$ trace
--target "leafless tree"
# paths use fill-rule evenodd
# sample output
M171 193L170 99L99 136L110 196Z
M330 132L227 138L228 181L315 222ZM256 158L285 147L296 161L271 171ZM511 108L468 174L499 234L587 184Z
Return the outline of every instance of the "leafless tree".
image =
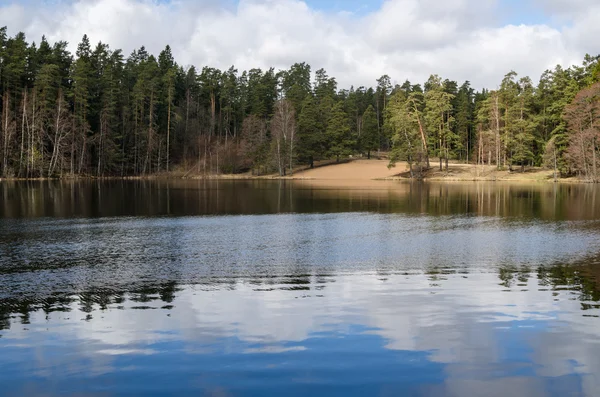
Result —
M591 181L599 182L598 167L598 146L600 142L600 83L596 83L578 93L570 105L566 107L564 116L569 126L569 142L568 155L572 164L580 175Z
M274 115L271 123L271 127L274 143L275 158L280 177L286 175L286 162L288 162L287 166L292 174L293 170L294 146L296 136L295 132L296 128L295 113L292 103L286 99L281 99L275 105Z

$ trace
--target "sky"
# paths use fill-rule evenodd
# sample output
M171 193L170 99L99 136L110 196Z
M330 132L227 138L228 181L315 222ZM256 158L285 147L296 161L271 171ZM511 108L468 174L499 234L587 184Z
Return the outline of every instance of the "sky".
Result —
M513 70L536 81L543 71L558 64L565 66L581 63L585 54L600 55L600 1L596 0L44 0L0 0L0 26L7 26L10 34L23 30L31 41L38 41L44 33L49 41L66 40L74 50L84 33L94 42L102 41L114 48L121 48L127 54L143 45L156 54L169 43L179 64L225 68L235 65L240 71L255 67L285 69L296 62L308 62L314 70L323 68L338 81L340 88L375 85L378 77L387 73L396 84L408 80L420 84L433 74L461 82L469 79L475 88L496 88L506 73Z

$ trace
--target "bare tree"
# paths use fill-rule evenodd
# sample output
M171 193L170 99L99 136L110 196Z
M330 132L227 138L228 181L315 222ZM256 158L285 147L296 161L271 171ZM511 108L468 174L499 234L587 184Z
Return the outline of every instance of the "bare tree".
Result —
M598 145L600 142L600 83L597 83L578 93L570 105L566 107L564 116L569 125L570 129L568 155L572 164L578 173L591 181L599 182L598 167Z
M0 175L4 176L8 176L8 162L10 143L11 137L15 131L15 124L10 114L10 94L8 89L4 95L2 113L2 117L0 117L2 134L1 149L2 147L2 172Z
M296 138L295 130L296 130L295 112L292 103L286 99L282 99L275 104L274 115L271 124L271 129L274 143L275 158L280 177L286 175L286 161L291 173L293 172L294 146L294 142Z
M268 155L267 127L265 121L255 115L250 115L244 119L242 126L241 135L240 149L243 160L243 166L246 168L251 168L253 172L256 171L260 176L261 170L265 165L265 161Z

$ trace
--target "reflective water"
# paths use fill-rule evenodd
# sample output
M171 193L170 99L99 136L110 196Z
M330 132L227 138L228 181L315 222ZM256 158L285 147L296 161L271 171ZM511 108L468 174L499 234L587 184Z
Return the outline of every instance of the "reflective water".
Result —
M600 389L600 187L589 185L418 184L376 183L361 188L312 182L107 181L103 182L0 182L0 394L4 396L302 396L309 395L342 396L597 396Z

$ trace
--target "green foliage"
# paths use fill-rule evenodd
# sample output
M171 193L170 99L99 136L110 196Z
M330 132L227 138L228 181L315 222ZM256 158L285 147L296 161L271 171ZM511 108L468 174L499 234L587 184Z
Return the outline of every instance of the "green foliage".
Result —
M421 133L422 120L423 116L421 112L423 96L421 92L411 92L407 94L406 91L400 90L391 96L388 111L387 121L393 132L392 139L393 145L390 158L390 167L393 167L397 161L406 160L412 167L412 163L423 164L427 156L427 151Z
M452 129L454 122L454 118L452 114L453 107L452 102L455 96L447 91L444 84L438 75L431 76L426 84L424 117L431 139L430 141L431 147L436 148L435 153L440 159L440 171L442 168L442 158L446 158L446 165L448 160L451 145L457 141L457 137Z
M475 104L474 91L467 80L459 89L456 95L455 102L454 116L455 120L453 132L456 137L455 151L459 158L467 160L471 159L471 154L474 144L474 134Z
M134 175L154 173L177 168L189 172L213 173L243 169L266 172L273 161L269 149L274 139L271 126L278 101L285 100L291 104L297 129L294 142L285 142L285 166L298 162L310 164L319 159L336 158L378 150L390 152L391 162L405 160L420 167L429 166L429 156L496 165L502 167L548 164L549 149L562 174L590 173L599 144L577 129L572 121L582 117L571 111L578 96L600 80L600 57L587 55L580 66L558 67L544 72L536 86L529 79L511 71L501 81L497 90L476 92L467 81L462 84L433 75L423 84L406 82L393 86L391 76L383 75L370 87L339 89L336 79L320 68L311 80L312 67L306 63L297 63L282 71L254 69L242 71L178 65L169 45L155 57L142 46L127 57L103 43L94 44L84 35L72 55L65 41L50 43L44 36L36 44L28 43L23 32L10 37L6 28L0 28L0 105L3 121L0 126L0 173L24 177L73 174L114 175ZM574 147L574 139L585 135L587 144L580 154ZM583 108L597 99L590 98L574 107ZM591 136L592 127L581 129Z
M281 89L287 99L291 101L298 115L303 106L303 102L311 93L311 66L303 62L304 63L297 63L291 66L289 70L281 72Z
M313 165L314 161L323 157L324 153L324 130L321 122L320 124L319 109L315 99L310 95L304 99L298 121L298 147L297 152L299 161Z
M330 78L327 73L324 69L319 69L315 75L315 79L314 94L318 101L322 101L326 97L332 98L336 95L337 85L335 78Z
M338 159L352 154L354 142L351 137L348 117L343 108L342 103L338 103L333 106L330 114L326 131L326 137L328 142L327 155Z
M363 113L362 120L362 125L361 134L359 138L359 146L361 150L369 153L378 149L380 145L378 133L378 127L377 116L375 110L371 104Z

